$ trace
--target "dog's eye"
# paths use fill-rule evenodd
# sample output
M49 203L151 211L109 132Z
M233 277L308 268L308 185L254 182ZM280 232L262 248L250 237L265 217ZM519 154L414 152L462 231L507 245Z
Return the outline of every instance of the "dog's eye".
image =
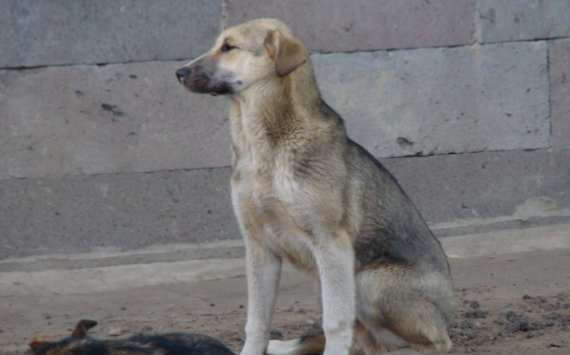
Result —
M222 53L223 52L227 52L232 51L230 50L237 48L226 43L225 42L221 48Z

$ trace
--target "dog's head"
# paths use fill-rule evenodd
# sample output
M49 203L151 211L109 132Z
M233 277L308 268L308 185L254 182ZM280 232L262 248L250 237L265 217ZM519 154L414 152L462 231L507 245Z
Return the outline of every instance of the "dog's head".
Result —
M272 19L262 19L248 22L226 30L219 36L211 50L175 72L181 84L193 92L215 94L237 94L249 88L253 85L266 83L286 76L293 72L308 60L308 54L304 47L293 35L290 29L280 21Z

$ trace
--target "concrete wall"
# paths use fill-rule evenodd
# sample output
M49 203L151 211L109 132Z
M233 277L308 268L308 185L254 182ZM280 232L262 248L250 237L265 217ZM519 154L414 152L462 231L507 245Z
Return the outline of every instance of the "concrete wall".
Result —
M520 216L523 209L525 218L570 208L570 2L565 0L504 2L499 0L295 1L262 0L58 1L4 0L0 21L0 248L0 259L43 254L87 252L104 248L131 250L156 244L213 241L240 238L229 197L229 128L225 99L188 94L177 82L173 72L188 60L205 51L223 28L257 17L277 17L288 23L311 52L324 98L345 118L351 136L380 158L402 184L429 222L436 223Z

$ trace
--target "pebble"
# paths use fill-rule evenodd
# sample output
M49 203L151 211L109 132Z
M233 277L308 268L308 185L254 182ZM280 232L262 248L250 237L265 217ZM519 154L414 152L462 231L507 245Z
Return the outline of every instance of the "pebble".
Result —
M517 314L513 311L508 311L505 316L505 317L508 321L513 322L518 319L518 318Z
M110 327L108 334L110 336L119 336L123 334L123 330L119 328Z
M276 330L271 330L270 333L270 339L273 340L280 340L284 338L282 333L280 331Z
M466 312L464 315L465 318L486 318L488 313L488 312L480 310L474 310L476 311Z
M560 314L559 314L555 312L554 312L550 314L549 317L551 319L556 319L560 317Z
M518 329L519 331L526 332L530 330L528 321L527 319L523 319L519 324Z
M468 320L465 320L461 323L460 328L463 329L471 329L473 328L473 324L472 322Z

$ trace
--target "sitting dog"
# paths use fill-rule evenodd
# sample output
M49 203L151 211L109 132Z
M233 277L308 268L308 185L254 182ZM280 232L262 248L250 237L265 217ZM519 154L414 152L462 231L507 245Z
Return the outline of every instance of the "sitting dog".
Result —
M173 333L149 335L140 334L123 340L98 340L87 337L87 330L98 324L94 320L80 320L76 326L70 337L59 340L49 336L36 336L29 344L32 355L235 355L226 346L216 339L205 335L188 333Z
M226 96L229 100L233 151L231 185L233 206L246 244L248 299L246 339L241 355L282 354L309 354L346 355L361 348L369 355L405 348L446 352L451 346L448 328L453 319L453 290L448 261L440 245L411 201L391 174L365 149L348 138L343 120L321 97L308 53L286 25L275 19L259 19L226 30L219 36L211 50L175 72L179 82L192 92ZM285 342L269 341L269 333L283 259L312 274L320 285L324 334Z

